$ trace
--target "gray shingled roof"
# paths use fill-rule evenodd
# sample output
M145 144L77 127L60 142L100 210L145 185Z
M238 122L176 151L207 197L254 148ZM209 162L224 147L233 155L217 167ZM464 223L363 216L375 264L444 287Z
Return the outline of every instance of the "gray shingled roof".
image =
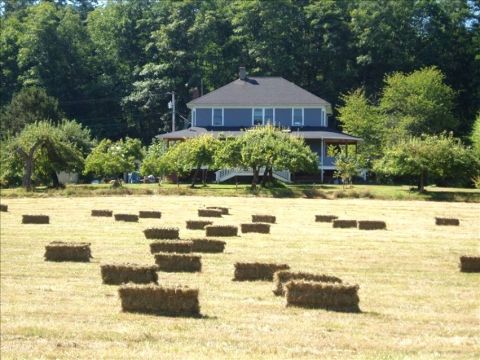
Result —
M189 108L203 106L290 106L294 105L299 106L325 106L328 113L331 113L331 104L323 99L305 90L291 82L281 77L249 77L244 80L238 79L203 96L190 101L187 105Z
M216 137L222 136L225 137L235 137L243 135L246 131L236 130L214 131L199 127L193 127L156 136L157 138L167 140L173 140L194 138L203 134L210 134ZM356 137L346 134L340 132L324 130L304 131L298 130L290 131L290 134L301 137L305 139L324 139L357 142L363 139Z

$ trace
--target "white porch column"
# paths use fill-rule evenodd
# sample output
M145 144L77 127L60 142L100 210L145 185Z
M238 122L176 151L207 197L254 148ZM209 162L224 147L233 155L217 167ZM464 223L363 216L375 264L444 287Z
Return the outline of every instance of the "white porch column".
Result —
M320 163L320 167L321 183L323 183L324 179L324 172L323 168L324 158L324 140L322 137L321 142L321 150Z

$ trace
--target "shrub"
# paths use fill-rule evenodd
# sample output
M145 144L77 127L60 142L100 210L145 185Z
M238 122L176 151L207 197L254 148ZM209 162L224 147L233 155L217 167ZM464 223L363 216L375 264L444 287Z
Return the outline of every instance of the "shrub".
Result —
M451 226L459 226L460 224L459 219L455 218L446 218L436 217L435 219L436 225Z
M46 261L61 261L84 262L89 262L92 257L91 254L90 243L77 243L55 242L50 242L45 248L45 254L44 256Z
M334 220L338 219L338 216L330 215L315 215L315 221L318 222L326 222L330 223Z
M329 310L352 312L359 312L359 298L357 293L359 288L359 285L351 285L339 283L319 282L315 282L299 280L292 280L285 284L287 306L296 306L308 308L321 308Z
M224 241L207 239L194 239L190 241L194 242L193 243L192 251L194 252L207 253L219 253L223 252L226 244Z
M121 301L122 310L128 312L150 313L154 314L172 316L193 316L195 317L200 315L200 310L198 296L198 289L192 289L185 287L164 287L152 284L146 285L141 285L127 284L119 287L119 294Z
M207 225L205 228L206 232L206 236L220 237L224 237L237 236L238 232L238 227L230 225Z
M217 210L221 211L222 215L229 215L229 208L224 207L212 206L208 206L210 207L206 207L206 209L210 209Z
M103 283L108 284L117 285L130 282L141 284L147 284L151 282L157 283L158 279L157 270L157 265L149 265L145 266L133 264L103 264L101 267L101 274Z
M198 209L198 216L201 217L222 217L222 211L217 209Z
M138 215L132 214L115 214L114 217L116 221L133 222L138 222L139 218Z
M157 264L160 271L171 272L200 272L202 266L201 261L201 257L197 255L184 254L170 253L156 253L154 255L156 264Z
M478 256L461 256L460 259L460 268L461 272L480 272L480 257Z
M139 211L139 217L142 218L153 218L160 219L161 217L161 212L159 211Z
M255 223L259 222L262 223L275 223L276 221L276 217L272 215L252 215L252 222Z
M337 220L333 220L333 228L356 228L357 226L357 221L355 220L341 220L335 219Z
M286 264L264 263L240 263L236 262L235 265L234 280L239 281L267 280L271 281L273 278L273 274L277 271L284 270L288 270L289 266Z
M174 241L169 240L165 241L155 241L150 244L150 250L152 254L162 252L188 253L192 252L193 248L193 244L192 241Z
M109 210L91 210L91 216L96 217L112 217L113 213L113 211Z
M6 204L0 204L0 211L3 212L8 212L8 205Z
M340 283L343 281L339 278L334 276L325 275L321 274L315 274L304 272L294 272L283 270L274 273L273 279L274 283L273 293L278 296L282 296L285 295L285 285L288 281L293 280L304 280L308 281L325 282Z
M22 215L22 224L49 224L49 216L45 215Z
M267 234L270 233L270 224L258 223L252 223L250 224L241 224L241 229L242 233L263 233Z
M196 220L189 220L187 221L186 222L186 227L187 229L196 230L202 230L208 225L212 225L213 223L212 221Z
M147 239L179 239L179 230L178 228L168 227L161 227L159 228L150 228L143 230L144 234Z
M370 221L364 220L362 221L358 221L358 228L361 230L385 230L386 228L386 223L383 221Z

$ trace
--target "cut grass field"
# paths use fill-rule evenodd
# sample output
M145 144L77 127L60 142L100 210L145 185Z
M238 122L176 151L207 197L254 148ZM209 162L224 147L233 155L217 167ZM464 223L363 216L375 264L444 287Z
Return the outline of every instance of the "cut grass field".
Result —
M62 198L32 198L2 199L9 207L9 213L1 213L1 359L26 358L126 358L198 359L361 358L369 359L426 358L480 358L479 320L480 273L460 273L458 266L460 255L479 254L480 229L478 204L407 201L384 201L361 199L322 200L302 199L130 196L126 197ZM276 224L271 225L271 234L241 234L237 237L221 239L227 242L224 254L202 254L202 273L159 273L159 284L170 285L181 284L198 288L202 318L172 318L121 312L117 286L102 285L99 263L124 262L153 265L153 258L142 230L154 226L180 227L180 238L199 237L202 231L185 229L185 221L197 218L197 209L206 206L229 206L231 214L214 220L215 224L237 224L249 222L255 212L276 215ZM256 262L288 263L292 270L328 274L340 277L346 283L359 284L360 313L346 313L285 307L285 298L272 295L273 282L232 282L235 262ZM91 242L92 263L56 263L43 261L44 246L51 241ZM332 214L344 219L386 220L388 230L362 231L355 229L333 229L331 224L314 222L315 214ZM90 217L91 209L111 209L116 212L136 213L140 210L160 210L162 219L142 219L137 223L115 222L113 218ZM50 225L21 225L21 214L50 214ZM434 216L460 218L460 227L436 226Z

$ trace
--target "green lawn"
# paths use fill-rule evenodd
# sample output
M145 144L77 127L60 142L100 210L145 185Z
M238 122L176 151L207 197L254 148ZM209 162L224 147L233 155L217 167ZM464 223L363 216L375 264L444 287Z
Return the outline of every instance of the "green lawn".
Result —
M236 186L232 184L209 184L204 187L200 185L193 189L187 184L176 185L172 184L126 184L122 188L112 189L109 184L87 185L70 185L61 190L38 188L33 192L29 193L20 188L8 189L1 189L1 196L6 198L21 197L72 196L100 196L123 195L179 195L244 197L249 196L285 198L324 198L328 199L347 198L367 198L389 200L422 200L445 201L480 202L480 189L426 187L427 193L421 194L413 190L410 186L382 185L355 185L350 188L345 188L341 185L286 185L280 183L273 187L263 188L259 187L258 192L252 192L249 185L243 184Z

